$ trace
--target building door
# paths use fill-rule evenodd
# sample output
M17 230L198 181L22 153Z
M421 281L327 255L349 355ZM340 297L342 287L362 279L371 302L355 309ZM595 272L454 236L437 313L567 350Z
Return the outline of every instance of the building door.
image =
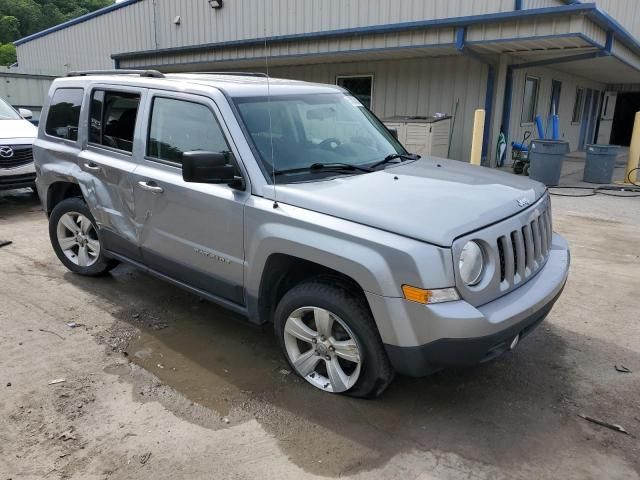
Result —
M609 144L611 139L613 122L614 122L614 114L616 110L617 96L617 92L605 92L603 99L600 117L598 126L596 143L601 144Z

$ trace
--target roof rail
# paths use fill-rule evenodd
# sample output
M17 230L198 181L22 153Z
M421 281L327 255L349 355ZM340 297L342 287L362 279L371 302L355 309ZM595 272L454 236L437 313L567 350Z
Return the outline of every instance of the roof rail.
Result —
M96 70L74 71L67 73L67 77L85 76L98 75L138 75L142 77L163 78L166 76L159 71L155 70L137 70L117 69L115 70Z
M177 74L186 74L219 75L238 76L261 77L265 78L269 76L265 73L257 72L242 72L220 71L211 71L209 72L174 72Z

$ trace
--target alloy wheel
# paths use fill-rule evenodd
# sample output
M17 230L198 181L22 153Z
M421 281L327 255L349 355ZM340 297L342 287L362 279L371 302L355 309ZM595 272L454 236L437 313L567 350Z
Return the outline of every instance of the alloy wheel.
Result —
M57 239L59 247L67 258L76 265L83 267L90 267L98 260L101 248L96 229L90 220L82 214L75 212L69 212L62 215L59 220L57 226Z
M299 375L316 387L325 391L335 393L345 392L355 385L360 375L361 369L361 351L356 338L344 321L332 312L322 308L309 306L296 309L287 319L284 330L284 341L287 354L291 363Z

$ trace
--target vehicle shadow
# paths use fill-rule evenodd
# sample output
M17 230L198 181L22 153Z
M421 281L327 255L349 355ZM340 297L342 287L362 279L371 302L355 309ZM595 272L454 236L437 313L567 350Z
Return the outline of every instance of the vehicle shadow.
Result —
M557 327L545 322L523 342L517 350L490 364L464 369L447 370L423 379L397 378L381 398L368 401L319 392L291 373L276 344L270 326L258 327L247 325L237 315L127 266L119 266L106 278L85 278L67 273L65 279L104 301L119 320L142 331L131 340L126 350L129 359L150 371L189 399L232 418L239 409L249 413L273 436L292 461L309 472L329 476L338 476L379 467L402 452L447 451L486 465L516 465L548 455L555 456L570 443L580 442L582 434L575 421L567 422L567 412L575 395L571 367L565 359L567 346Z
M4 191L0 190L0 221L12 217L35 211L41 211L41 205L37 194L29 189L19 189L17 190L8 190Z

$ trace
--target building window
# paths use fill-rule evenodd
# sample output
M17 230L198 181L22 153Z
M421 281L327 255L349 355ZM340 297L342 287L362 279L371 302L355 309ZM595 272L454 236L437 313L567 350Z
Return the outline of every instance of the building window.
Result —
M523 105L521 119L521 124L530 124L534 122L536 114L539 88L539 78L527 76L525 80L523 100Z
M49 109L45 130L47 134L53 136L68 140L77 141L78 137L78 129L80 113L84 91L80 88L58 88L54 94Z
M371 110L372 103L373 87L373 75L364 75L360 76L336 76L336 84L341 87L346 89L364 105Z
M572 119L572 123L581 123L582 117L584 106L585 92L584 88L577 87L576 94Z
M194 102L166 98L156 97L153 102L152 114L147 143L147 153L149 157L176 163L182 163L183 152L194 151L223 152L230 150L223 133L213 113L207 106Z
M140 98L139 94L98 90L93 92L91 100L89 142L95 144L113 148L127 152L132 152L135 127Z

